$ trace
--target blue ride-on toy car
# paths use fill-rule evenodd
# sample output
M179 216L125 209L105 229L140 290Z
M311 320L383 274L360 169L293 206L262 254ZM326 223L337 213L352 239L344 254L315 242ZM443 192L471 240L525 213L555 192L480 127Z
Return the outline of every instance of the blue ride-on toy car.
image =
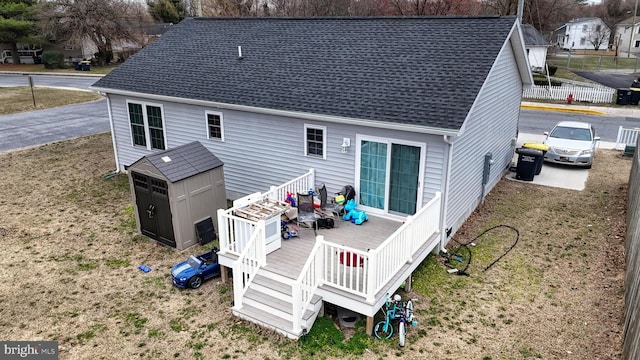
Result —
M208 252L197 256L195 255L190 255L188 259L172 267L171 274L173 284L180 288L190 287L188 288L196 289L200 287L204 281L220 275L220 266L218 262L217 247Z

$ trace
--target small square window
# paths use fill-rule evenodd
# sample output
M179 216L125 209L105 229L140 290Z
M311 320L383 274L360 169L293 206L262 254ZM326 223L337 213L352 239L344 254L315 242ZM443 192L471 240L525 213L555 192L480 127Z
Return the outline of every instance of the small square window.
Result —
M320 157L324 159L326 158L326 127L317 126L305 125L305 156L315 156Z

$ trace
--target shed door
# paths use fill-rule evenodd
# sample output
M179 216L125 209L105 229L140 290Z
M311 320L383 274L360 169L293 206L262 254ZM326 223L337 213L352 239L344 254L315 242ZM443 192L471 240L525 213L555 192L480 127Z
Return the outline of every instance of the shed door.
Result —
M165 181L137 173L132 172L137 206L140 223L141 232L145 235L169 246L176 247L176 244L173 230L171 210L169 201L167 184Z

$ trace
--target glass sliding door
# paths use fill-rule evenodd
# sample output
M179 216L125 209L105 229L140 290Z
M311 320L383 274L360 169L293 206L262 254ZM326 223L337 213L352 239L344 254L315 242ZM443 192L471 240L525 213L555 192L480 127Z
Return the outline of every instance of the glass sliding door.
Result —
M384 209L386 185L387 144L370 141L361 141L361 148L360 177L360 204L366 206L373 207L379 209Z
M363 137L358 139L359 163L357 164L359 172L358 184L359 188L359 203L364 206L380 210L384 213L413 214L421 204L419 200L422 193L420 186L422 178L422 166L424 162L425 144L414 144L399 140Z
M416 211L417 194L419 181L420 157L420 148L415 146L392 144L391 149L391 158L389 192L389 211L399 212L405 214L414 214Z

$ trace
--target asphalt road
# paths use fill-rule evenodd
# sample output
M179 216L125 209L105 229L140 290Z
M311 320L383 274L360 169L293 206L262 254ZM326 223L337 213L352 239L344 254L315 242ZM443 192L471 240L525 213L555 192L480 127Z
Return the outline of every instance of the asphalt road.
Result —
M601 137L601 141L616 142L618 130L620 126L631 127L640 127L640 118L615 116L592 115L584 114L537 110L526 110L522 109L520 113L519 132L537 135L541 135L546 131L550 131L555 124L559 121L578 121L591 123L594 127L597 136Z
M615 89L622 88L629 88L633 81L637 77L631 74L624 74L608 72L595 72L573 71L578 75L582 77L601 84L605 86L610 87Z
M106 100L102 99L97 101L42 110L5 115L0 115L0 153L12 151L19 149L38 146L49 143L110 131Z
M31 78L33 79L34 85L41 86L87 90L94 83L100 78L98 77L90 76L66 75L32 75ZM15 73L9 74L0 74L0 87L5 87L28 86L29 84L28 80L29 76Z

